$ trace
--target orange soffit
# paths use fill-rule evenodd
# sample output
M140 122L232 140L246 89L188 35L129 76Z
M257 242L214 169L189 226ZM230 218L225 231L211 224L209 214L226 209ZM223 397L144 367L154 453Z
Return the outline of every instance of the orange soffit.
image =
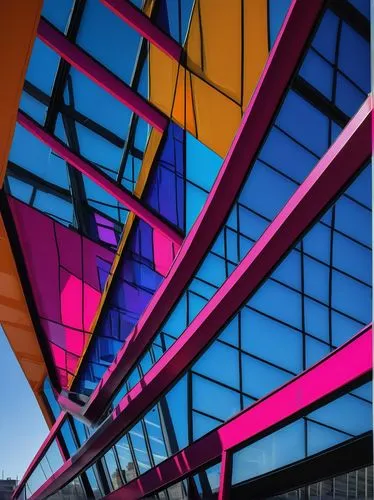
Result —
M47 371L30 316L21 284L19 278L15 262L7 235L2 216L0 214L0 323L28 381L38 400Z
M42 0L27 0L7 1L0 1L0 107L1 111L0 120L0 187L2 186L6 169L7 161L15 127L17 112L29 59L31 53L42 6Z

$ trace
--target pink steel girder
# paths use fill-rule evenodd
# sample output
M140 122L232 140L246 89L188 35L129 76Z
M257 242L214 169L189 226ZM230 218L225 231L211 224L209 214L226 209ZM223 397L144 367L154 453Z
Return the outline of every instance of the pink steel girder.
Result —
M254 161L258 150L303 52L312 30L324 4L323 0L308 2L301 0L293 0L287 16L272 50L256 89L252 97L231 147L205 204L200 214L184 242L167 276L156 292L135 328L98 385L84 408L74 407L77 414L83 413L88 422L97 420L105 409L116 389L131 369L153 337L180 296L209 248L230 210L233 202L239 192L251 165ZM68 410L74 412L74 408L70 403Z
M42 18L39 23L37 34L38 38L61 56L66 61L93 81L146 121L153 127L161 132L165 130L168 124L168 120L165 115L158 110L139 94L95 60L84 51L71 42L60 32L49 23Z
M56 472L53 479L49 480L38 490L33 498L46 498L80 473L91 463L122 434L134 425L140 416L146 412L187 368L191 363L205 348L221 328L256 290L276 265L296 243L305 231L339 195L350 179L355 176L371 155L371 128L372 106L370 96L309 175L231 275L177 340L135 386L122 399L119 404L78 452Z
M176 244L180 245L183 240L182 236L178 232L143 205L141 201L130 192L124 188L119 186L107 176L96 169L91 163L72 151L58 139L47 132L36 122L24 113L18 110L17 120L19 124L50 148L58 155L68 163L88 177L126 207L156 230L159 231Z
M141 35L171 58L179 61L182 51L182 47L173 39L154 24L146 15L127 0L101 0L101 2L115 14L134 29Z
M248 441L255 441L273 432L275 428L286 425L315 409L327 403L354 386L369 380L372 370L372 328L370 324L346 343L309 369L258 401L219 427L126 485L105 497L111 500L119 500L123 498L136 499L163 489L193 474L212 463L221 459L221 466L219 500L227 499L231 483L231 454L234 449L246 445Z

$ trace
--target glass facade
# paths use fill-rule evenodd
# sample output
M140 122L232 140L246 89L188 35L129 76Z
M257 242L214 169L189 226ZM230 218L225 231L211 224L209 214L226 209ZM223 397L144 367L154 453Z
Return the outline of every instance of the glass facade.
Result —
M1 212L32 322L28 335L38 342L44 363L39 384L28 377L50 425L50 435L14 494L14 499L144 498L166 500L229 498L372 498L372 385L367 346L371 344L372 298L372 181L370 125L372 109L370 71L370 0L259 0L255 2L195 0L44 0L19 100L19 110L4 183Z

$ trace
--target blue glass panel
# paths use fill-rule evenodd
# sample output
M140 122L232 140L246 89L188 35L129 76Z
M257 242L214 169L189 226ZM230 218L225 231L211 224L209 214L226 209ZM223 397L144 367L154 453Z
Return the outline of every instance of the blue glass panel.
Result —
M151 464L146 446L142 427L141 423L138 423L130 430L129 435L130 436L134 451L140 473L141 474L145 472L151 468Z
M162 326L162 331L171 335L178 338L185 329L187 325L187 299L185 293L178 302L168 319L166 323Z
M368 383L363 385L353 391L351 391L351 393L366 399L369 401L372 401L372 383L370 382Z
M309 333L323 340L328 341L329 339L329 309L321 304L309 298L304 298L305 330Z
M58 221L68 225L73 221L73 205L60 198L44 192L38 190L34 201L33 206L43 212L57 219Z
M169 410L175 433L177 442L179 449L182 449L188 445L188 427L187 382L187 377L185 376L166 394L165 399Z
M193 389L193 408L218 419L225 420L240 411L240 394L222 386L196 375L193 375L193 381L192 385Z
M370 50L369 43L363 38L347 24L343 21L341 33L338 62L339 62L339 66L345 74L367 93L370 89L370 66L368 62L370 59Z
M321 342L315 339L308 337L307 336L305 340L306 346L305 344L306 356L306 364L305 368L307 368L314 364L318 361L326 356L331 351L328 345Z
M293 249L286 257L278 266L277 269L273 272L272 277L273 278L280 281L285 284L300 291L301 289L301 254Z
M243 391L255 398L259 398L269 393L292 378L292 375L268 364L246 355L242 353L242 377Z
M372 173L371 168L367 167L360 174L357 178L349 187L345 192L351 197L367 206L370 210L372 203L372 192L371 177Z
M239 202L250 207L255 211L271 219L275 216L284 205L296 188L294 183L280 174L265 166L262 162L257 161L247 181L244 186L239 198Z
M127 137L127 133L132 112L121 103L114 97L77 70L71 68L70 73L72 80L75 99L75 106L76 110L123 138ZM94 101L95 106L91 105Z
M285 322L301 330L301 295L281 285L270 280L267 280L261 287L252 298L249 302L248 305L269 315L275 318Z
M186 186L186 232L188 233L200 212L205 202L208 195L205 191L191 184L187 183Z
M371 246L371 212L345 197L341 197L336 204L335 213L336 217L335 222L336 229L369 246ZM360 224L356 223L360 220Z
M332 63L336 62L335 61L336 42L338 30L339 22L339 18L328 9L322 18L320 25L314 38L312 44L318 51Z
M60 405L58 404L53 391L49 378L46 378L43 385L43 391L45 396L52 411L54 418L57 419L60 414L61 410Z
M303 249L304 253L316 258L328 264L329 264L330 260L330 245L331 229L325 226L318 222L315 226L313 226L303 238Z
M118 468L114 453L112 449L110 449L104 456L104 460L106 464L111 483L112 483L113 489L117 489L121 487L123 484Z
M329 281L330 271L329 267L314 260L306 256L304 258L304 292L311 297L328 304L329 298Z
M70 425L68 421L65 421L63 425L61 427L61 433L65 443L67 449L70 456L73 456L77 450L78 449L74 439Z
M239 340L239 317L237 314L224 328L221 333L219 337L219 339L228 343L235 346L238 346Z
M342 75L338 73L337 77L336 90L336 105L344 112L349 116L353 116L360 106L365 99L366 95L358 89L346 78Z
M330 100L332 98L333 78L333 67L315 52L310 50L307 55L300 70L299 74L326 97Z
M200 414L196 412L192 412L193 441L198 439L217 427L222 424L222 422L213 418Z
M66 164L61 158L52 153L50 149L25 129L17 124L16 127L11 150L9 160L50 182L59 186L69 189L69 183Z
M291 0L269 0L268 4L269 8L269 14L268 12L269 20L269 28L270 48L274 45L275 41L288 10L291 4Z
M115 446L117 453L122 472L127 482L133 480L137 475L137 473L130 450L128 440L126 435L117 442Z
M308 455L312 455L319 452L338 444L343 442L350 438L350 436L335 430L318 424L313 422L308 421L307 428L307 439Z
M349 239L338 233L334 235L333 256L333 263L335 267L365 282L369 285L371 285L371 251L367 248Z
M204 145L189 133L186 133L186 176L187 180L204 189L209 192L222 164L222 159L214 152Z
M93 498L98 499L102 498L103 494L104 495L101 484L99 483L95 474L93 466L85 471L88 480L92 490L93 496Z
M372 429L372 408L371 404L349 394L339 398L332 402L309 414L308 417L321 423L325 424L352 435L359 435Z
M168 455L166 448L161 426L157 405L152 410L147 413L144 419L145 424L147 431L152 454L154 462L156 465L160 463L166 459Z
M19 199L27 203L29 203L33 191L33 187L31 185L12 177L8 175L7 179L8 181L10 190L10 194Z
M61 58L51 49L40 40L41 39L36 38L34 44L26 75L26 80L35 85L39 89L51 96L51 94L56 72Z
M301 363L302 355L302 337L300 333L282 324L245 307L241 312L241 348L250 353L296 373L302 369Z
M201 279L218 287L222 285L226 278L225 260L215 255L210 252L205 258L201 266L198 271L197 276Z
M232 484L237 484L241 482L269 472L301 459L305 457L304 434L304 422L300 420L260 440L235 453L233 457Z
M126 82L130 83L137 57L138 49L141 38L139 34L126 23L116 15L99 0L88 0L85 8L77 38L77 43L96 59L103 64L117 76ZM124 48L126 48L125 58L124 56Z
M321 155L327 150L328 144L328 118L297 94L293 91L289 91L282 107L278 115L276 122L282 129L289 133L299 141L307 146L316 154ZM301 121L294 118L298 116L303 118Z
M350 315L354 318L365 323L369 323L371 320L371 288L356 281L334 270L332 277L332 305L333 307ZM351 300L353 296L356 300Z
M20 109L30 116L41 125L44 125L45 120L47 111L47 106L41 103L28 94L23 90L19 105Z
M268 136L264 145L261 150L260 157L263 161L267 162L282 172L290 176L298 182L302 182L316 164L317 156L308 151L277 127L273 127Z
M215 342L199 359L198 361L194 363L193 370L234 388L239 389L239 351L219 342ZM230 367L230 369L221 369L225 366Z
M44 0L43 4L42 15L44 17L54 25L59 31L65 32L67 27L68 22L73 8L74 2L73 0L61 0L57 3L53 0Z

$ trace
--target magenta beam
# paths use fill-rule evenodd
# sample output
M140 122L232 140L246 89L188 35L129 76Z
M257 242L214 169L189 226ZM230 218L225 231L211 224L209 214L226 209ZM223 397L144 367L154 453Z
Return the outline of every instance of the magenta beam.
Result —
M140 356L145 347L152 339L186 286L188 282L209 248L230 210L234 199L238 194L250 167L256 157L258 150L292 76L301 57L312 30L324 4L323 0L308 2L301 0L293 0L291 7L273 48L253 96L245 113L240 127L206 202L175 260L169 273L156 292L128 340L92 395L85 409L85 417L92 422L101 415L115 390Z
M361 380L369 377L372 369L372 327L368 326L349 341L312 367L273 392L258 401L232 419L175 455L145 473L127 485L110 494L106 498L113 500L125 498L141 498L181 480L214 461L222 458L219 500L228 500L231 483L231 473L230 469L231 459L229 452L250 440L256 440L273 431L275 427L288 424L318 406L325 404L340 392Z
M136 422L140 415L146 411L204 349L220 329L255 291L265 278L309 226L336 197L348 182L360 169L371 153L371 97L368 97L364 104L285 206L227 280L177 340L131 391L126 394L108 418L77 453L74 457L74 462L68 461L54 475L54 481L46 482L37 493L43 498L49 495L71 480L98 456L98 452L108 447L122 433Z
M66 415L66 412L61 412L59 416L51 428L47 436L40 447L38 451L29 465L21 480L17 486L13 493L13 498L17 498L17 496L20 492L35 468L42 459L49 446L50 446L57 434L63 422ZM58 442L58 444L64 460L68 459L64 454Z
M73 152L58 139L45 131L42 127L20 110L17 116L18 123L50 148L57 154L67 162L89 178L120 202L127 208L133 212L152 227L165 235L172 241L180 245L183 240L182 236L175 230L145 207L142 202L128 191L114 183L111 179L101 173L87 161Z
M126 23L134 29L142 36L170 57L178 61L179 61L182 50L182 47L173 39L161 30L142 12L127 0L101 0L101 2Z
M187 476L221 458L223 452L228 452L251 439L257 439L272 432L273 428L280 424L285 425L334 398L338 393L369 376L372 369L372 327L370 324L354 337L331 353L325 358L284 385L258 401L245 410L205 436L120 489L105 497L114 500L125 498L140 498L180 480ZM105 425L96 432L101 436L95 439L96 433L88 440L92 441L91 452L87 453L88 441L84 444L85 453L89 455L83 462L81 449L72 459L67 460L63 466L34 493L30 500L42 500L59 489L66 483L72 479L94 460L101 451L106 432Z
M37 34L40 39L70 64L104 89L159 131L163 132L168 124L167 118L140 95L134 91L127 85L81 49L68 40L63 34L42 18L39 23Z

